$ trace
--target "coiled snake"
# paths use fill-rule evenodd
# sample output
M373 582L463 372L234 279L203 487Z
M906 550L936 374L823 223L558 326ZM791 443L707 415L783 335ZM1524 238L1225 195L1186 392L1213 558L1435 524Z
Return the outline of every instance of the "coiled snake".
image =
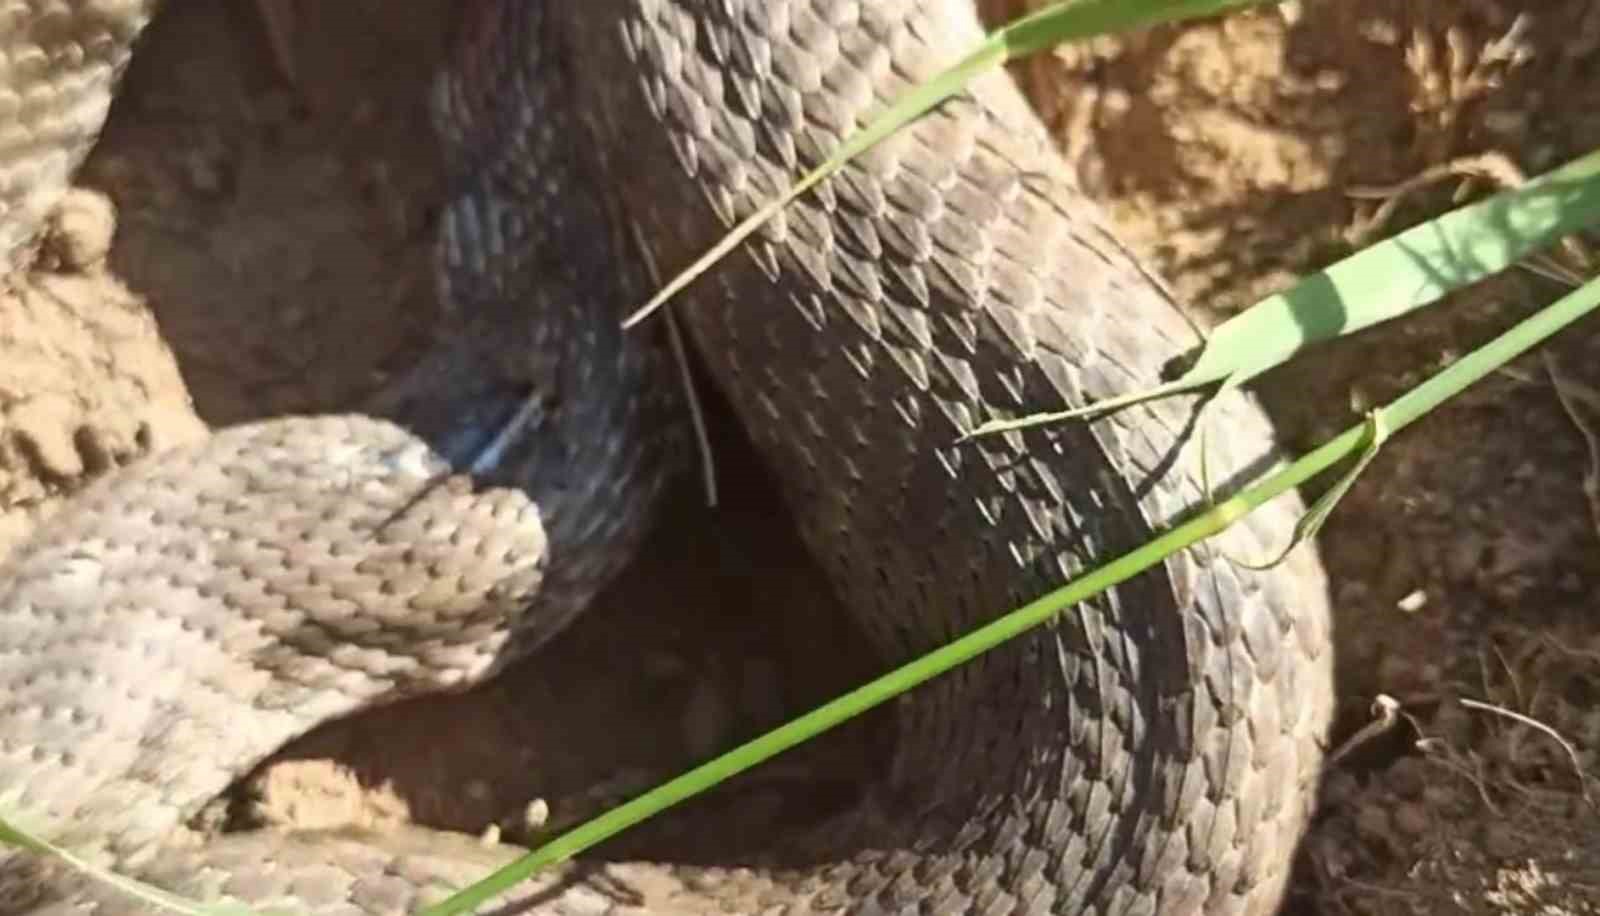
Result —
M650 331L622 333L617 319L647 291L645 263L681 266L904 89L958 58L983 34L969 0L594 0L582 3L465 2L457 51L434 98L454 189L439 243L442 291L462 319L454 338L362 414L264 421L137 462L90 485L0 569L0 800L21 822L58 843L179 892L312 913L405 912L509 856L442 835L191 837L185 822L241 772L314 723L368 704L480 680L557 631L626 560L685 449L677 391ZM1080 195L1015 86L996 72L805 197L675 304L697 351L783 486L805 539L887 663L925 651L1127 549L1204 501L1191 441L1198 405L1183 398L1132 408L1105 420L955 444L979 420L1113 395L1149 385L1194 335ZM1279 505L918 691L898 711L898 753L864 804L840 821L712 871L639 864L554 870L516 890L515 904L536 913L1270 913L1279 903L1316 783L1332 701L1329 620L1322 574L1305 549L1267 573L1237 565L1287 538L1295 505ZM15 258L98 130L119 71L152 0L11 0L0 11L0 251ZM4 912L123 912L137 905L18 852L0 863ZM1267 423L1250 400L1228 394L1208 414L1212 466L1247 469L1272 458Z

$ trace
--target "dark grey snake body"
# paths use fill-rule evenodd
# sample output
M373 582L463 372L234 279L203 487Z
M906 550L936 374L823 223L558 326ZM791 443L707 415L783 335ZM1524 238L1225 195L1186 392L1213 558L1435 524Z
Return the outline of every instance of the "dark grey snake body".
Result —
M621 335L614 320L648 288L644 263L675 269L832 148L864 115L967 50L982 33L968 0L601 0L573 3L468 3L458 53L436 97L456 190L440 243L445 297L464 317L459 335L371 409L380 416L269 420L140 463L93 484L0 571L0 804L50 838L176 890L315 912L402 912L507 856L436 834L386 839L238 835L188 842L182 823L240 771L316 721L370 703L474 681L547 638L624 562L683 447L673 386L649 334ZM1012 83L995 73L788 210L676 304L699 353L779 478L811 548L888 663L925 651L1127 549L1202 502L1188 400L1137 407L1103 421L954 445L977 420L1136 390L1194 341L1181 317L1099 221ZM898 711L898 756L860 811L725 870L636 865L546 873L515 892L517 903L539 913L1271 913L1311 806L1332 699L1328 609L1320 570L1305 550L1266 574L1234 564L1287 539L1295 505L1279 505L918 691ZM9 87L35 88L35 149L0 144L0 202L31 219L68 172L47 169L23 195L18 168L42 149L83 151L99 121L47 128L53 86L95 115L149 3L23 1L1 12L0 112ZM85 898L122 912L123 900L20 853L0 865L0 911L71 912ZM1208 415L1213 467L1243 468L1270 458L1268 425L1250 401L1230 395ZM460 471L505 427L521 431L476 482ZM103 51L104 77L72 83L88 55L60 54L61 43ZM60 69L17 69L19 48L55 48ZM111 39L84 45L85 22Z

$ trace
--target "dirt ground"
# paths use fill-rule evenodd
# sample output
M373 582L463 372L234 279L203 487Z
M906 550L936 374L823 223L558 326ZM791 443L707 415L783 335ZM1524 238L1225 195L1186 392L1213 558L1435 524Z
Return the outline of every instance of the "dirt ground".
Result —
M288 78L246 3L174 0L138 55L106 133L30 284L0 302L0 552L94 473L214 424L349 406L426 347L435 311L428 250L442 186L427 134L423 89L440 51L446 0L409 0L401 17L390 0L300 5ZM1600 432L1600 326L1590 320L1393 440L1334 516L1319 542L1334 581L1343 711L1320 812L1286 913L1600 914L1600 811L1592 799L1600 756L1600 512L1594 436ZM1307 0L1223 20L1065 49L1015 68L1086 185L1186 300L1218 319L1340 255L1519 173L1533 173L1600 145L1600 9L1586 1ZM847 655L851 631L790 535L761 521L777 507L737 435L724 428L717 442L729 496L713 515L688 487L637 568L568 633L511 678L463 697L411 705L310 737L258 780L244 816L369 823L405 817L473 831L493 822L518 837L540 798L555 828L865 679L871 662ZM1562 292L1556 281L1513 271L1427 315L1315 352L1259 386L1293 448L1307 449ZM704 858L838 801L875 755L878 732L864 724L618 842L613 852ZM641 725L624 736L592 726L621 715ZM1379 698L1392 702L1392 727L1374 717ZM398 735L412 752L385 765Z

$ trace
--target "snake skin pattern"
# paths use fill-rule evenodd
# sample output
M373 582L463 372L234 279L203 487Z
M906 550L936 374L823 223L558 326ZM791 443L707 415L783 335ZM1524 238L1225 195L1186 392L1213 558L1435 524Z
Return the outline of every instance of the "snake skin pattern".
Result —
M127 63L134 40L152 15L157 0L5 0L0 3L0 276L24 263L24 249L36 239L38 225L53 209L74 171L91 148L107 115L118 78Z
M641 264L680 267L895 95L963 54L983 33L969 0L593 0L581 3L465 2L458 51L434 98L457 197L444 218L439 275L461 331L364 417L291 418L220 431L209 442L142 462L95 483L0 571L0 802L50 839L178 892L312 913L404 913L510 854L441 835L191 837L182 825L235 775L314 722L374 702L480 680L549 637L626 558L683 451L678 409L652 335L616 333L614 319L646 286ZM782 215L674 305L703 361L778 476L808 544L888 664L927 650L1129 548L1203 503L1193 439L1198 403L1175 398L1098 421L954 444L975 421L1140 389L1194 341L1187 325L1078 192L1015 85L998 73L872 152ZM917 691L897 709L897 754L858 811L722 869L566 865L523 885L502 904L531 913L1269 914L1277 908L1312 803L1333 696L1326 583L1309 551L1266 573L1239 565L1287 539L1298 504L1288 500ZM71 67L18 68L35 46L50 59L112 60L50 44L119 5L14 0L0 12L3 84L35 102L41 145L0 145L0 201L46 200L51 187L18 190L37 152L93 133L102 108L71 88L55 110L48 94ZM134 912L138 905L20 852L0 863L0 913ZM1209 410L1211 466L1256 472L1273 459L1266 419L1248 399L1230 394ZM147 5L127 4L118 36L131 36Z

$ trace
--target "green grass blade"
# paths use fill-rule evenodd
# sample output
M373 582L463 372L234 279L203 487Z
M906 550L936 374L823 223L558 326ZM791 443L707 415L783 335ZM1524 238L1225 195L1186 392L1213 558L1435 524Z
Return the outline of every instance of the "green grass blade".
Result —
M1084 406L1056 411L1037 412L1014 418L990 420L976 426L959 436L957 441L963 443L981 437L1073 420L1091 418L1147 401L1197 389L1220 379L1191 379L1192 370L1179 378L1147 389L1093 402Z
M840 169L850 160L875 146L907 124L960 90L973 76L1007 59L1003 45L986 44L931 82L918 86L863 130L850 136L834 154L775 199L765 204L735 226L703 255L666 284L642 306L624 320L623 328L631 328L647 318L750 236L788 204Z
M1456 209L1344 259L1220 325L1187 376L1213 380L1233 375L1240 384L1288 360L1315 342L1346 335L1392 319L1439 300L1447 294L1502 271L1537 250L1600 220L1600 150L1596 150L1517 187ZM1331 288L1336 300L1320 292L1319 287ZM1328 308L1330 301L1337 301L1341 308Z
M1279 565L1302 543L1314 539L1336 507L1377 455L1390 435L1387 418L1382 409L1369 412L1364 427L1365 434L1362 450L1352 467L1340 476L1338 480L1309 507L1297 522L1285 547L1269 561L1254 563L1235 559L1234 562L1243 567L1263 571Z
M1222 531L1260 505L1336 463L1359 446L1365 426L1357 426L1261 484L1212 507L1209 511L1045 596L686 773L570 831L423 912L422 916L449 916L472 911L543 868L562 862L659 812L873 708L1045 622L1067 608L1151 568L1171 554Z
M969 438L1101 414L1134 403L1226 380L1239 385L1288 360L1312 344L1362 330L1436 302L1446 294L1506 269L1532 252L1600 220L1600 153L1599 149L1515 188L1454 210L1361 251L1297 282L1289 290L1269 296L1216 328L1193 365L1180 378L1157 387L1073 409L985 422L965 435Z
M1529 317L1511 329L1453 363L1382 409L1391 435L1407 426L1465 388L1519 357L1557 332L1600 307L1600 280L1593 280Z
M1219 533L1256 508L1334 466L1372 441L1373 420L1367 419L1280 471L1138 548L1023 607L640 796L568 832L423 912L423 916L451 916L477 908L542 868L564 861L633 825L899 695L1047 621L1065 609L1153 567L1171 554ZM1398 432L1445 401L1600 305L1600 281L1593 282L1566 296L1440 372L1383 408L1379 431Z
M847 137L836 152L774 200L766 203L731 229L712 248L666 284L623 322L626 329L644 320L749 237L782 208L909 123L962 91L974 77L989 69L1070 40L1178 20L1222 13L1269 0L1068 0L1027 15L991 33L977 48L946 70L908 92L861 130Z
M1103 566L1068 585L694 769L570 831L423 912L422 916L451 916L476 909L540 869L564 861L659 812L838 725L1046 621L1069 606L1139 574L1176 551L1226 528L1253 508L1264 491L1254 491L1226 501L1200 517ZM1354 436L1349 443L1338 440L1313 454L1330 464L1354 444Z
M5 818L0 816L0 844L12 846L35 854L53 857L94 880L155 908L184 916L269 916L269 913L258 913L241 904L229 903L202 904L125 876L87 861L66 849L40 839L14 825Z

